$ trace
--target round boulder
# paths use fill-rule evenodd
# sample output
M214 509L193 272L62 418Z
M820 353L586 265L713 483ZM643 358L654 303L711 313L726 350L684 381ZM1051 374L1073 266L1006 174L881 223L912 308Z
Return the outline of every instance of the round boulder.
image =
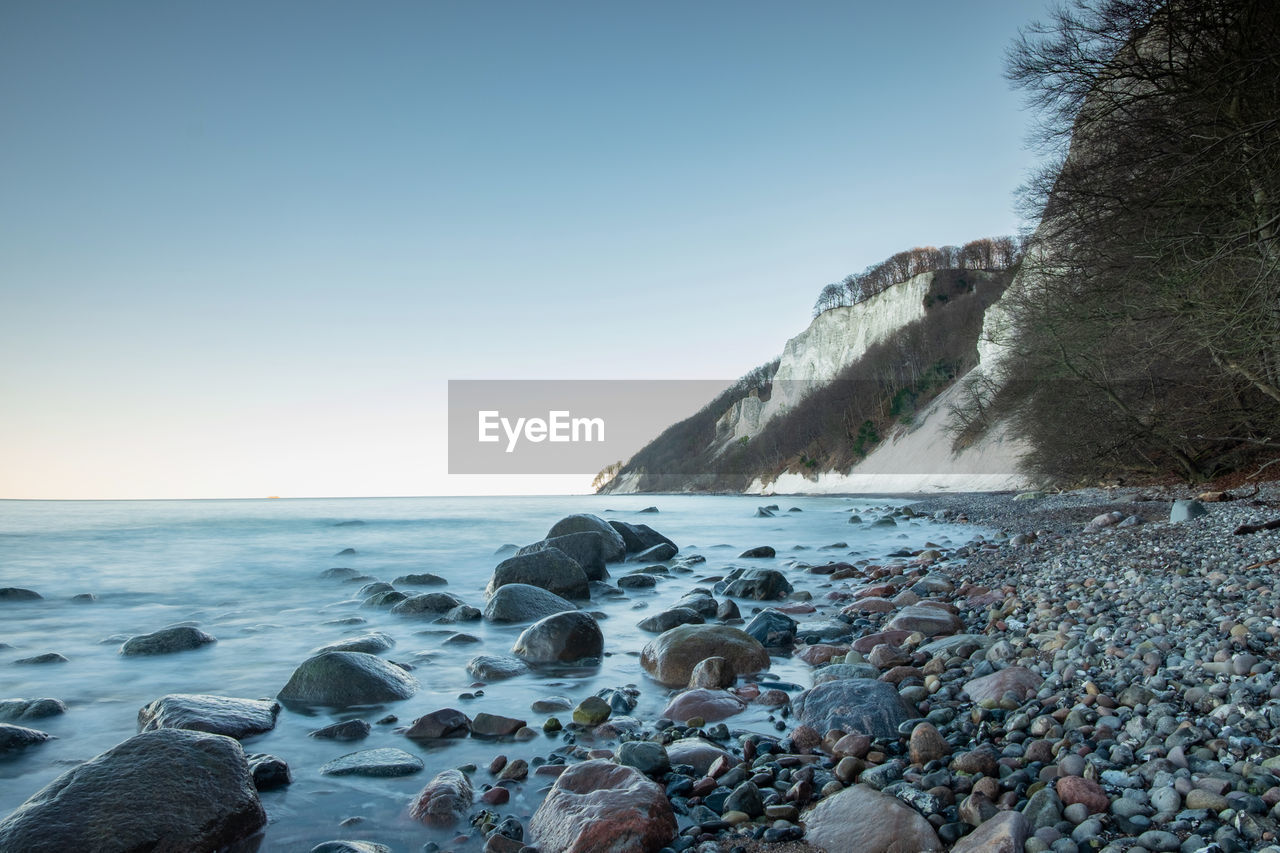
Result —
M694 668L702 661L711 657L722 657L739 674L755 673L768 668L770 663L769 655L757 640L739 629L721 625L681 625L666 631L645 645L641 654L641 665L652 677L665 686L682 687L688 684Z
M857 678L824 682L802 693L793 704L796 720L820 732L824 732L837 728L876 737L897 737L898 727L902 722L917 716L917 710L906 701L892 684L872 679Z
M141 708L138 714L139 732L165 728L183 729L223 735L238 739L266 732L274 728L280 705L276 701L240 699L201 694L169 694Z
M376 704L409 698L417 691L418 683L413 677L397 666L373 655L357 652L326 652L309 658L298 667L277 697L283 702L296 704L339 707Z
M562 597L539 587L521 583L510 583L499 587L491 596L485 606L483 615L486 620L497 622L518 622L535 621L554 614L578 609L576 605Z
M511 557L499 563L486 590L486 595L492 596L501 586L513 583L527 584L547 590L561 597L572 599L588 599L590 595L589 580L579 564L555 548L548 548L540 551Z
M166 654L195 649L217 641L214 637L194 627L188 626L175 626L151 633L130 638L120 647L120 655L131 656Z
M590 514L574 514L557 521L550 529L544 538L548 539L569 534L584 532L593 532L601 534L604 539L605 548L604 557L608 563L623 559L627 550L623 537L607 522L597 516Z
M104 753L65 772L33 796L0 823L0 849L38 853L89 850L117 853L140 850L216 851L253 836L266 824L266 815L259 800L244 752L237 741L223 736L176 729L162 729L136 735Z
M523 631L512 648L513 653L524 660L534 663L568 663L590 658L600 658L603 653L603 635L594 617L584 611L574 610L556 614L543 618Z

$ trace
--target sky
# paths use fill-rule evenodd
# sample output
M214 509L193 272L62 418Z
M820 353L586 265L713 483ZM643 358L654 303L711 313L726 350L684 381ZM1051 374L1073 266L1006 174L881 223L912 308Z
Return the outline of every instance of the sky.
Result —
M1021 0L613 2L395 2L129 0L123 3L11 0L0 6L0 499L350 496L586 492L590 477L449 476L446 461L446 382L461 379L732 379L773 358L807 323L820 287L911 246L955 243L1018 230L1013 193L1035 161L1025 142L1031 119L1001 74L1005 47L1043 7Z

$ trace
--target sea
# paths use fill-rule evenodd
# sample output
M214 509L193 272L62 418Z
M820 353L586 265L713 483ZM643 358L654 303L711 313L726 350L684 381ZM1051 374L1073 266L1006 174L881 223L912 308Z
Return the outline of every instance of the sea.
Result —
M893 528L869 523L908 501L881 497L601 496L128 501L0 501L0 587L28 587L44 596L40 601L0 603L0 699L52 697L67 703L66 714L25 723L57 738L0 759L0 816L5 816L61 773L134 735L139 708L169 693L206 693L239 698L273 698L312 651L323 644L378 630L397 641L383 656L410 666L422 687L412 698L382 706L308 713L285 707L272 731L243 741L246 752L275 754L290 764L293 784L261 795L270 820L258 850L305 850L330 839L363 839L414 852L433 842L443 849L480 849L484 840L424 827L408 817L410 799L440 770L474 763L477 791L489 778L485 768L498 753L536 763L564 744L563 735L541 734L546 715L531 711L531 701L557 695L576 702L604 688L634 685L641 692L633 717L657 720L672 693L646 677L639 664L639 651L651 638L636 623L739 566L780 568L797 589L821 601L832 581L804 568L837 560L874 562L903 549L960 546L976 537L973 527L901 517ZM683 555L701 554L707 562L661 578L657 587L590 601L605 634L605 656L597 666L532 673L505 681L477 685L465 665L476 654L507 654L523 626L480 621L443 625L363 605L359 584L320 576L327 569L344 566L381 581L424 571L445 577L449 585L408 592L444 590L483 610L485 587L505 545L537 542L564 515L584 512L650 526L675 541ZM381 720L392 714L404 726L420 715L446 707L524 718L540 735L529 741L451 740L428 744L411 741ZM321 776L318 768L341 754L393 746L421 757L426 769L412 777L380 778ZM124 639L175 624L193 624L218 638L213 645L169 655L129 658L118 653ZM547 778L530 775L501 811L527 821L545 795ZM326 724L359 717L374 725L364 741L338 742L307 737ZM731 729L775 734L776 710L755 706L728 721ZM768 676L786 685L810 686L808 665L777 655ZM774 559L740 560L741 551L766 544L777 549ZM68 661L27 666L12 662L50 651ZM763 603L739 600L745 618ZM768 502L779 506L772 518L757 513ZM613 564L614 576L637 566Z

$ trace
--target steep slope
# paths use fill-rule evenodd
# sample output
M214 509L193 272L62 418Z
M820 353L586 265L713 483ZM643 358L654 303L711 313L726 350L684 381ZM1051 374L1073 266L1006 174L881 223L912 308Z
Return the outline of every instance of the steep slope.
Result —
M740 383L737 399L720 398L690 420L674 426L631 459L604 491L750 491L825 492L1008 488L1022 484L1013 469L1019 447L990 428L980 440L954 454L947 424L951 401L963 394L955 381L981 369L978 342L988 308L999 299L1013 275L1010 271L941 270L915 276L860 303L822 312L803 333L789 340L774 370L757 371L752 382ZM714 432L706 429L714 417Z

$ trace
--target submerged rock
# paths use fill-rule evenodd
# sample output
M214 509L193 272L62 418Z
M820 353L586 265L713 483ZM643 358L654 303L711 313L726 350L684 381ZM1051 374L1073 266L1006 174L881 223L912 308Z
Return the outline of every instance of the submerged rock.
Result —
M623 853L627 851L655 853L675 838L677 824L671 805L662 788L635 768L601 760L589 760L570 767L559 776L530 822L531 839L541 850L568 853Z
M0 754L13 752L48 741L53 737L42 731L12 724L0 724Z
M135 636L126 641L120 648L120 654L127 656L166 654L195 649L216 642L216 638L194 627L188 626L177 626L163 629L149 634Z
M371 727L368 722L358 719L353 719L332 724L309 733L309 737L342 741L360 740L369 735Z
M674 607L640 621L637 626L641 630L652 633L661 633L683 624L701 624L705 621L703 616L691 608L683 607Z
M530 672L527 664L518 658L507 656L479 655L471 659L466 666L467 671L474 678L481 681L493 681L502 680L518 676Z
M292 774L286 762L282 759L274 755L262 753L246 755L255 788L259 791L272 790L292 784Z
M449 611L463 604L462 600L451 594L442 592L433 592L414 595L406 598L395 604L391 609L392 614L409 616L420 615L438 615Z
M614 520L609 520L609 525L623 538L626 553L639 553L660 544L666 544L676 548L675 543L646 524L633 524L626 522Z
M763 601L783 599L793 591L793 587L779 570L772 569L735 569L716 588L721 594L737 598L745 598Z
M373 654L391 649L395 644L395 640L383 632L372 632L372 633L333 642L315 649L311 654L318 654L331 651L346 651L361 652Z
M246 757L238 742L227 737L177 729L162 729L137 735L63 774L34 795L0 823L0 849L36 853L94 850L100 853L126 853L143 850L216 851L254 835L266 824L266 815L258 798Z
M27 720L44 718L61 714L67 712L67 707L61 700L50 698L38 699L16 699L0 700L0 720Z
M418 682L401 668L373 655L357 652L327 652L309 658L297 668L277 698L286 703L339 707L376 704L409 698L417 691Z
M280 706L276 701L241 699L202 694L170 694L154 701L138 711L138 731L149 731L163 728L192 730L223 735L239 739L271 730L275 725Z
M0 602L33 601L43 599L43 596L36 591L24 588L5 587L0 589Z
M376 777L396 777L408 775L421 771L425 765L420 759L402 750L394 748L377 748L348 754L323 764L319 771L323 775L354 775Z

